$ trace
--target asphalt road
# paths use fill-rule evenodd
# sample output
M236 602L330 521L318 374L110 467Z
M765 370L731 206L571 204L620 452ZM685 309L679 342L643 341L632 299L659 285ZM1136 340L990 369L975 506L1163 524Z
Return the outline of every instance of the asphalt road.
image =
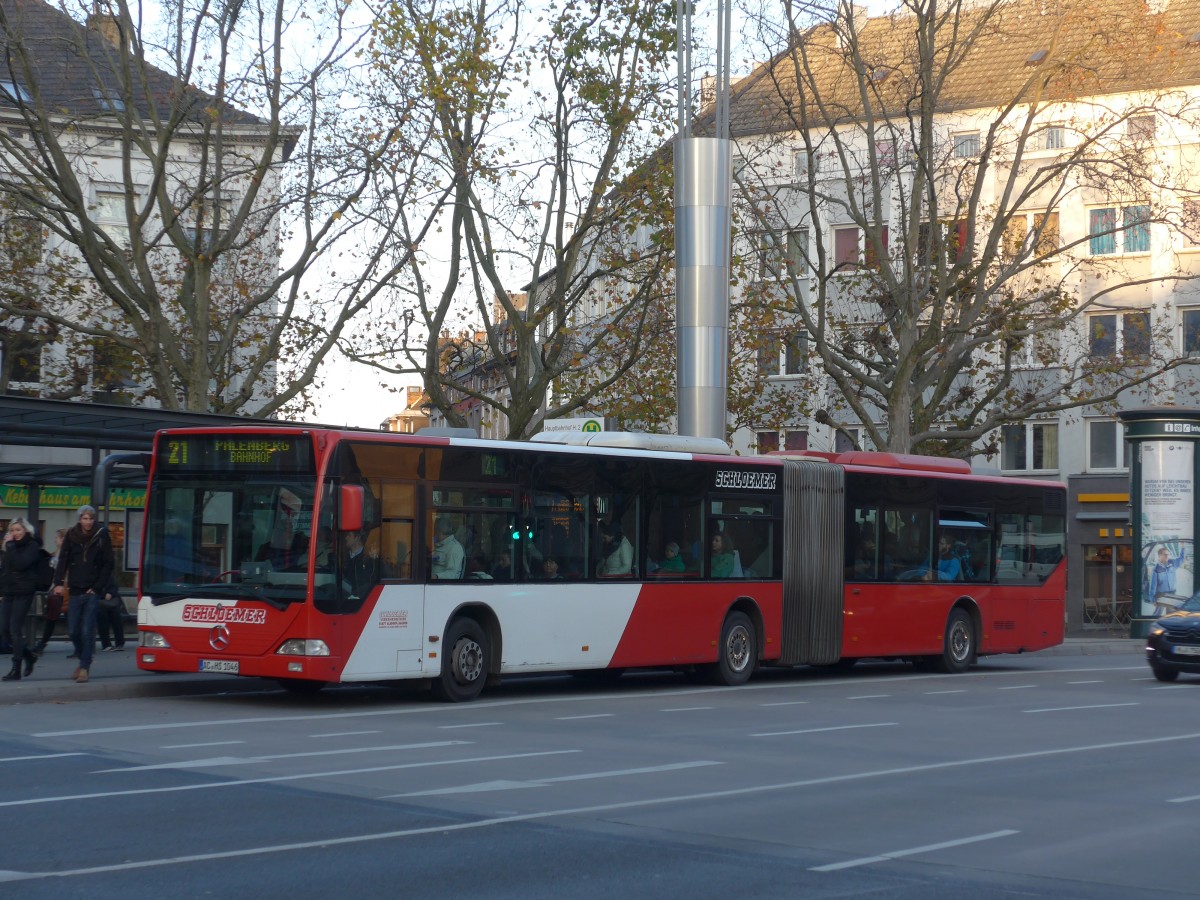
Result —
M1163 686L1153 680L1133 641L1100 649L995 658L962 677L919 674L902 665L862 665L847 676L807 670L763 673L743 688L697 688L670 674L636 674L607 689L586 689L563 677L513 680L472 705L440 705L414 693L348 687L301 699L246 680L218 693L193 694L194 679L153 682L156 691L95 694L61 678L57 696L27 699L0 709L0 897L308 897L340 893L361 897L719 897L764 895L790 897L1162 897L1195 895L1192 835L1200 803L1200 781L1188 765L1200 748L1200 717L1192 715L1200 678ZM95 665L116 683L119 664L104 653ZM36 680L67 661L50 658Z

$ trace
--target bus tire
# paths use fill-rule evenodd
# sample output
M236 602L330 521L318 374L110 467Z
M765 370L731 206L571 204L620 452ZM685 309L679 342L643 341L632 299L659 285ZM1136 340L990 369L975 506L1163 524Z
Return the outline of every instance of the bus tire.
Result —
M321 691L325 687L326 682L317 680L285 678L287 679L278 679L278 684L287 692L298 695L313 695Z
M974 661L976 653L975 632L971 617L966 611L960 608L955 608L949 613L944 638L944 647L942 655L936 658L937 667L941 672L949 674L959 674L967 671Z
M440 675L434 679L431 688L436 699L448 702L467 702L477 698L486 684L490 659L490 652L486 636L481 626L470 618L458 618L451 622L443 637L444 654L442 658Z
M736 611L727 616L722 626L718 648L718 661L710 668L710 679L715 685L737 686L746 683L754 672L757 662L757 635L751 619L744 613Z

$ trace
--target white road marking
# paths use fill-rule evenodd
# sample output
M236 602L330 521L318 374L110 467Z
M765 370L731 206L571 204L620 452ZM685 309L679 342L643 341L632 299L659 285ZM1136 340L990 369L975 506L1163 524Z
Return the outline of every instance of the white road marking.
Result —
M759 706L768 707L798 705L803 705L810 702L802 699L797 701L786 701L763 703Z
M399 745L335 749L323 751L313 751L246 757L225 757L178 761L148 765L99 770L94 774L102 774L192 768L203 768L261 763L270 761L362 753L368 753L403 750L427 749L466 745L471 742L457 741L441 741Z
M1013 690L1034 688L1038 685L1029 684L1020 685L1002 686L996 689L1001 691L1008 690Z
M171 745L162 745L159 749L189 749L202 747L221 746L241 744L246 742L239 740L232 740L228 741L221 741L194 743Z
M1095 680L1091 680L1073 681L1067 683L1070 685L1074 685L1093 684L1104 683L1102 679L1093 679Z
M894 722L876 723L825 727L797 730L749 734L754 737L783 736L837 731L890 726L899 724Z
M716 708L709 706L699 706L695 707L664 708L659 712L675 712L698 711L710 710Z
M927 695L940 695L953 694L966 693L966 689L955 689L951 690L931 691L923 692Z
M1119 750L1200 739L1200 732L1178 735L1053 749L895 768L683 795L639 799L615 803L506 815L457 823L443 822L429 826L340 837L326 837L315 840L182 856L158 858L67 870L18 873L8 877L10 881L79 876L162 867L187 863L251 857L272 854L479 829L515 823L691 802L715 800L887 777L1080 753ZM81 797L61 797L24 801L0 802L0 807L55 801L85 799ZM158 793L171 788L89 795L85 798L112 796L118 793ZM245 782L233 782L215 786L289 780L282 778ZM477 759L456 761L469 763L487 761Z
M381 799L488 792L492 791L543 787L553 784L634 775L651 774L725 764L717 761L695 761L667 765L561 776L530 781L500 780L440 789L389 795L384 795Z
M375 730L366 730L362 731L337 732L309 735L312 738L325 738L334 737L359 736L382 733L381 731Z
M86 755L81 752L66 752L60 753L35 755L0 758L0 763L29 761L33 761Z
M563 721L602 718L615 716L611 713L601 713L599 714L591 714L570 716L556 717L556 720Z
M1025 710L1021 712L1031 714L1048 712L1069 711L1111 708L1118 707L1135 706L1140 704L1136 702L1124 702L1120 703L1085 705L1051 708L1041 708Z
M845 698L848 700L881 699L890 697L892 695L884 694L874 694L872 695L862 695L852 696Z
M328 777L337 777L378 772L488 762L577 753L582 750L557 750L461 759L447 759L340 770L196 784L97 792L85 794L53 796L10 801L0 801L0 807L28 806L51 803L93 799L214 789L259 784L277 783Z
M438 726L440 730L486 727L502 725L504 723L498 722L480 722L476 723L469 723L453 725L446 725Z
M894 851L875 856L861 858L824 866L812 867L810 871L829 872L926 853L1018 834L1017 830L1003 830L986 834L969 837L903 850Z

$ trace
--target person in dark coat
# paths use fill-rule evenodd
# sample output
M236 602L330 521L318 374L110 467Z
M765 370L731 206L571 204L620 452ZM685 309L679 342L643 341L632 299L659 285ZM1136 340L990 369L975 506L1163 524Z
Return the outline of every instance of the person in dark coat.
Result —
M24 518L14 518L9 525L3 541L3 553L0 564L0 633L6 637L12 648L13 660L11 671L2 677L2 681L15 681L32 673L37 658L25 643L25 622L36 591L36 577L42 546L29 523Z
M102 652L123 651L125 642L125 625L124 621L125 605L114 576L98 602L97 625Z
M59 595L68 594L68 625L72 641L79 650L79 664L72 678L79 683L87 683L95 648L98 601L111 581L114 565L114 556L111 541L106 528L97 524L95 508L89 505L79 507L77 524L68 530L55 572L53 592Z

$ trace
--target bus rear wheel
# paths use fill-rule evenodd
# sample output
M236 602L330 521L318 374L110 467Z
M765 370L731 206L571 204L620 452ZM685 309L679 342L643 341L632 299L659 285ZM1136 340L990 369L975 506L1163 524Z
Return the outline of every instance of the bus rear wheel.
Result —
M432 692L437 699L449 702L468 702L478 697L486 682L490 659L490 653L486 636L481 626L472 619L461 618L452 621L443 638L443 645L446 649L442 658L440 675L432 682Z
M732 612L726 618L722 626L718 650L718 660L710 669L710 680L717 685L737 686L747 682L755 670L757 661L757 637L754 624L746 614L741 612Z
M950 613L946 627L943 653L935 659L937 669L947 674L959 674L967 671L974 661L976 652L974 627L970 615L962 608L955 608Z

